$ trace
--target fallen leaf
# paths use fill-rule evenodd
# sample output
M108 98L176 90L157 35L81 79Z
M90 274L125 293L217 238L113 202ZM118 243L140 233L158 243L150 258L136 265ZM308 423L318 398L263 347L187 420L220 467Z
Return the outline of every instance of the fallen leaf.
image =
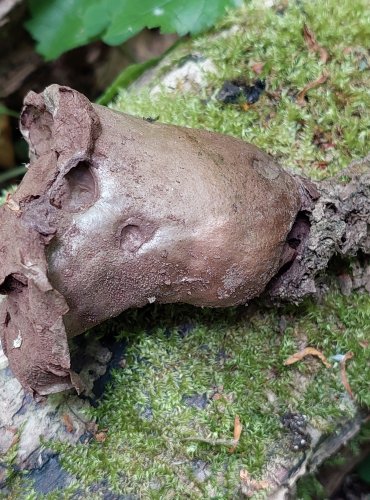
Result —
M304 23L303 32L304 39L309 50L313 52L317 52L319 54L320 60L324 64L328 61L329 57L328 51L317 42L316 37L312 30L305 24Z
M218 401L222 400L226 402L227 403L232 403L234 399L234 397L233 393L229 393L225 394L222 392L224 388L222 387L224 386L221 386L216 389L218 389L211 397L212 400Z
M100 431L96 433L95 436L96 441L100 442L104 442L106 440L107 436L106 432L102 431Z
M243 428L238 415L236 415L234 421L234 444L229 450L230 453L233 453L235 451L239 441L241 435L242 429Z
M322 353L316 349L311 347L308 347L292 355L284 361L284 365L290 365L296 363L296 362L301 360L305 357L309 355L315 356L319 358L327 368L331 368L330 364Z
M240 478L241 480L246 482L250 480L250 476L247 470L242 469L241 471L240 469Z
M63 417L63 421L65 426L68 433L72 433L74 430L74 428L73 423L71 418L68 414L64 414Z
M321 76L317 79L311 82L310 82L297 94L296 101L300 106L304 106L306 104L305 99L305 97L308 91L317 87L326 82L329 77L329 73L326 71L324 71Z
M252 71L256 73L258 75L262 73L264 67L264 63L262 62L256 62L251 65L251 67Z
M341 379L344 386L346 390L352 399L355 399L354 395L349 384L346 372L346 361L353 358L354 354L351 352L347 352L343 357L341 363L340 361L341 371Z
M361 346L362 347L365 349L369 347L369 341L365 340L366 341L360 341L359 343Z
M219 400L225 397L223 395L219 393L215 393L212 397L213 400Z

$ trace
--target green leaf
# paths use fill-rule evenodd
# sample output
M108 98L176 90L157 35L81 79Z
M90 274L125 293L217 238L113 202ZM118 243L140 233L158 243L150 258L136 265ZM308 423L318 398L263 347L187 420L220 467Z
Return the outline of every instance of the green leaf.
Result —
M137 2L130 0L122 0L118 2L114 0L28 0L31 18L25 25L37 42L37 49L47 60L54 59L64 52L99 38L108 44L113 45L120 44L146 27L151 28L160 28L162 33L194 34L212 26L219 17L224 13L226 8L240 5L243 0L141 0Z
M19 117L19 113L18 113L15 111L11 110L5 106L0 104L0 115L6 115L11 116L17 118Z
M0 175L0 184L7 181L11 180L26 173L27 169L25 166L20 166L11 169L1 174Z
M152 67L162 58L159 57L157 58L153 58L149 60L142 63L133 64L124 69L117 77L101 96L97 99L96 104L106 105L112 101L117 94L119 90L127 87L143 73L143 72Z
M160 56L151 59L141 63L132 64L123 70L96 101L97 104L106 105L113 101L113 100L121 89L127 88L130 84L140 77L146 70L153 67L180 44L182 40L178 40Z
M85 44L90 41L90 37L83 26L83 22L86 11L91 3L90 0L29 0L28 4L31 15L31 19L24 24L38 43L37 42L36 50L48 60L54 59L63 53L71 49Z

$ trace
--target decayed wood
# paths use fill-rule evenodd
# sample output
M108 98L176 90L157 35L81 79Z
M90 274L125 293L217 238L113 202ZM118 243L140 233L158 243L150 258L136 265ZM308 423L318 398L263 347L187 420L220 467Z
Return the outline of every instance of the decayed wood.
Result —
M342 463L334 465L324 465L317 474L317 479L322 485L324 489L326 497L330 498L340 487L345 477L350 473L355 470L356 466L360 464L370 453L370 442L362 445L360 450L356 451L356 452L352 449L350 444L335 452L333 455L334 457L339 451L340 456L343 461Z
M316 187L320 195L313 205L306 207L301 214L303 229L298 228L303 236L297 249L298 255L288 269L272 281L266 294L274 300L300 301L303 297L317 293L317 285L315 280L319 273L327 268L330 261L336 254L345 258L354 256L359 253L370 254L370 155L361 160L357 160L335 177L320 183L316 183ZM370 276L365 270L363 287L370 292ZM294 226L289 238L296 238Z
M308 430L312 440L310 448L303 454L298 455L295 460L279 454L275 455L268 464L263 475L269 483L269 488L268 497L274 500L293 500L297 498L296 493L297 480L307 474L311 474L316 472L321 464L329 458L335 456L339 449L345 445L358 434L364 422L368 420L370 415L368 412L358 411L356 415L342 426L338 426L333 434L325 436L319 430L309 427Z

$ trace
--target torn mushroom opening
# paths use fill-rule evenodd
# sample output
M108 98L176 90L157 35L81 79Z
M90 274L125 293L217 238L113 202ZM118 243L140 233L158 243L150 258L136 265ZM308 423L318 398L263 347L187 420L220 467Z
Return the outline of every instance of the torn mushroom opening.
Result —
M0 286L0 295L7 295L12 292L19 293L27 286L28 281L26 277L18 273L14 273L7 276L3 282Z
M96 181L91 164L88 161L80 161L65 174L56 192L52 194L50 201L52 205L59 209L62 209L69 212L77 212L83 210L85 210L94 204L98 197L98 190Z

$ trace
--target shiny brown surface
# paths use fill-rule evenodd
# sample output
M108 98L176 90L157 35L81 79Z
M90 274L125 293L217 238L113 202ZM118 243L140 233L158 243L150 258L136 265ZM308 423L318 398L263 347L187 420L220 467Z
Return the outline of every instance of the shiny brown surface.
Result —
M78 383L77 376L70 371L67 337L79 334L130 307L139 307L154 301L164 303L183 302L200 306L222 307L244 303L261 293L286 259L283 245L302 204L297 181L257 148L240 140L214 133L149 122L91 104L84 96L69 88L52 85L41 94L28 93L21 119L21 129L30 146L31 156L30 169L12 199L0 209L0 292L8 295L0 313L1 339L13 371L26 388L40 394L55 392Z

